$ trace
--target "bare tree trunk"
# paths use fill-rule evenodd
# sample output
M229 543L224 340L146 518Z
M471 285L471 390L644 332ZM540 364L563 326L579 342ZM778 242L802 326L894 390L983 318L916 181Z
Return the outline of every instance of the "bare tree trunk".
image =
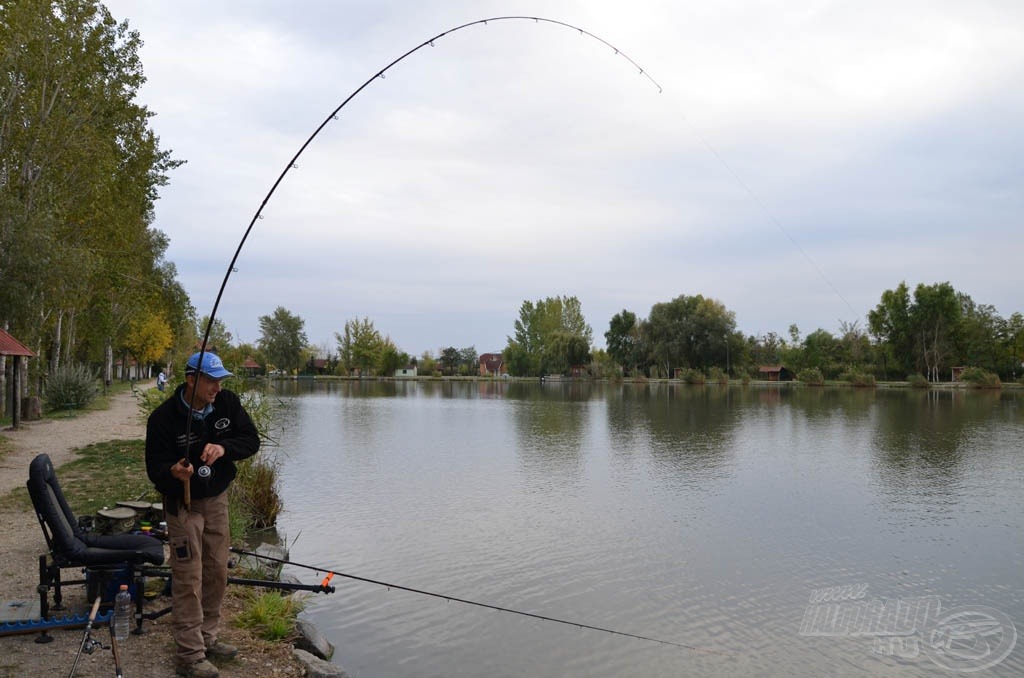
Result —
M6 416L8 403L7 402L7 380L6 375L7 357L3 355L0 355L0 415Z
M20 416L22 389L22 363L28 362L19 356L14 356L12 370L12 387L11 410L12 428L18 429L20 425Z
M60 365L60 361L62 342L62 327L64 314L62 310L58 310L54 328L52 342L53 344L50 359L50 374L56 373Z
M71 364L74 352L76 324L76 312L73 310L68 312L67 332L67 336L65 344L65 357L64 359L66 364Z
M112 346L109 337L108 338L104 348L104 367L103 374L104 388L105 390L110 387L112 383L113 367L113 355Z

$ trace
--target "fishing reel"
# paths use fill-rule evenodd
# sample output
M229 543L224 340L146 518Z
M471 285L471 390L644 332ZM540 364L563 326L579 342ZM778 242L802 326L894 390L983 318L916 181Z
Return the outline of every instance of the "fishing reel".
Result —
M90 634L83 642L81 650L83 652L90 655L94 653L95 651L109 649L109 646L105 646L99 641L93 638Z
M213 475L213 469L208 465L203 465L197 468L196 475L203 480L209 480Z

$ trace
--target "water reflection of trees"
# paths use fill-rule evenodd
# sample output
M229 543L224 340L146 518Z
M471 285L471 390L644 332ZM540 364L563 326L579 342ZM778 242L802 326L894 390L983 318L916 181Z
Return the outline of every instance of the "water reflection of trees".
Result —
M547 384L531 384L517 383L509 384L505 398L510 402L519 459L524 471L535 478L561 482L577 478L583 469L585 457L584 445L591 422L591 409L588 404L598 386L582 382L562 382Z
M852 388L844 387L838 388L797 386L788 390L788 401L793 407L795 412L813 424L822 423L829 424L839 419L849 423L865 423L870 419L872 408L879 396L878 388Z
M625 384L607 393L607 423L613 456L624 462L640 454L648 455L655 462L672 473L685 474L695 479L721 474L732 458L740 409L736 400L747 397L740 390L714 385L701 386L678 384L635 385Z
M300 378L298 379L275 380L268 383L268 391L283 396L289 397L307 395L339 395L349 397L389 397L397 395L402 395L406 388L416 384L391 381L365 380L347 380ZM404 387L401 392L397 391L399 386Z
M904 484L903 478L922 477L938 480L955 476L965 457L971 453L971 443L977 429L997 411L1003 396L998 392L951 390L898 391L885 398L884 407L877 408L873 445L885 481L899 485ZM919 474L922 468L933 472L923 475Z

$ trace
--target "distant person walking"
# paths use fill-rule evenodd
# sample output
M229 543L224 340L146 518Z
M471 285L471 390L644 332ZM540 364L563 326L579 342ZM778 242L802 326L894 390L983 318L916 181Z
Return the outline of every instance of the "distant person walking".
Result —
M167 380L165 373L161 370L157 377L157 387L160 392L164 391L166 386Z
M175 666L177 675L201 678L217 678L218 670L208 659L233 659L238 649L218 639L222 604L227 583L230 538L227 489L237 474L235 463L255 455L261 445L257 429L235 393L221 388L222 379L232 376L217 355L208 352L191 356L186 365L185 382L148 417L145 458L148 477L163 496L171 558L173 620L173 634L177 647Z

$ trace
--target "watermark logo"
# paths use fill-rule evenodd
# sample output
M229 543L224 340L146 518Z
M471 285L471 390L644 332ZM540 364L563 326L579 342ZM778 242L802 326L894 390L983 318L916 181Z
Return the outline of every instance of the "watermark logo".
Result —
M811 637L867 637L872 639L871 652L913 660L923 654L939 666L952 671L969 672L981 670L996 665L1009 655L1017 640L1016 628L1008 616L990 607L974 605L961 606L943 612L938 596L911 597L895 599L867 599L868 584L855 584L812 591L801 622L800 635Z
M923 650L933 662L944 668L956 671L969 672L988 668L997 664L1010 654L1017 640L1015 627L1007 615L993 608L979 605L969 605L954 608L943 613L924 635Z

